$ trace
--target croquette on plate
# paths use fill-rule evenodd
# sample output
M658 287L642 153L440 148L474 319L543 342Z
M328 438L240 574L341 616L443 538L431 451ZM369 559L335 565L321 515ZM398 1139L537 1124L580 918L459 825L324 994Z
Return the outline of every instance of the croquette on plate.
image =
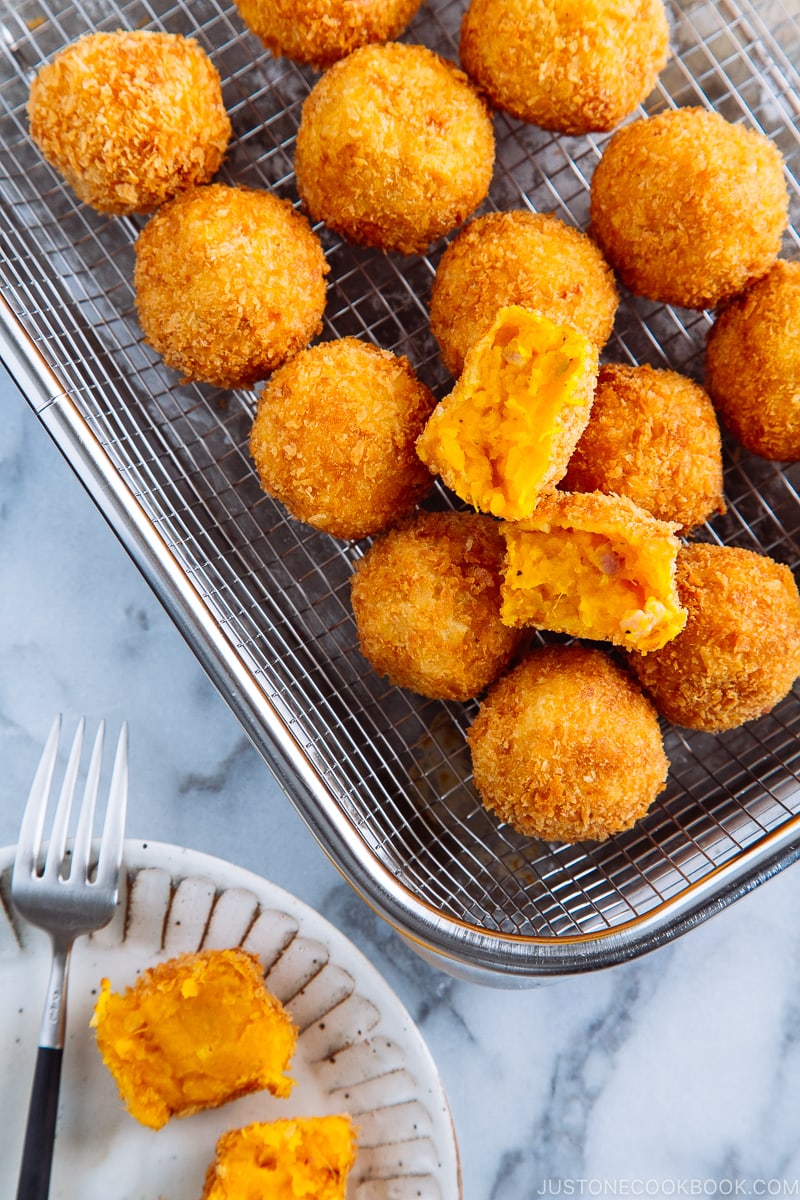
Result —
M721 114L696 107L669 110L623 127L609 141L591 179L591 219L593 233L610 263L630 291L653 300L694 309L714 308L765 273L777 257L788 220L788 191L780 152L775 143L756 130L728 122Z
M462 512L422 513L378 539L358 563L352 580L351 595L361 651L374 669L394 684L433 698L464 701L482 692L507 665L519 643L520 635L500 620L500 583L505 544L496 522L481 514Z
M595 493L553 493L541 500L529 519L501 524L507 547L502 593L501 619L512 626L526 625L613 644L645 653L664 645L683 628L687 617L680 603L675 581L676 559L679 548L674 526L658 520L625 497Z
M347 1115L332 1115L321 1117L282 1118L269 1122L258 1122L223 1134L217 1142L215 1158L207 1173L202 1200L345 1200L348 1176L356 1158L356 1131Z
M294 1084L286 1072L296 1047L297 1031L285 1008L266 988L262 968L256 956L240 949L222 949L188 953L162 962L144 971L132 986L114 993L108 980L103 980L92 1020L99 1049L129 1111L142 1125L158 1130L171 1119L215 1107L252 1092L266 1090L279 1097L288 1097Z
M705 382L713 401L725 424L743 447L770 460L800 461L800 261L779 261L743 294L733 299L719 314L707 337Z
M399 36L418 10L421 0L236 0L236 7L249 28L273 55L286 57L296 62L312 65L320 69L329 66L362 45L391 40Z
M501 308L516 304L536 311L559 324L573 327L602 349L610 336L619 300L613 274L599 249L588 236L552 215L513 210L477 216L458 233L440 259L432 288L429 320L445 366L456 378L461 372L468 349L488 331Z
M466 71L486 93L493 105L522 120L569 135L614 129L651 92L668 57L669 27L662 0L594 0L567 4L544 0L471 0L461 26L460 57Z
M566 491L598 491L624 495L661 520L676 524L685 532L724 510L721 438L716 415L709 396L700 385L673 370L611 363L601 365L588 425L581 436L560 486Z
M800 595L789 567L747 549L699 543L682 547L677 560L677 585L681 602L689 614L684 630L664 648L644 656L629 655L631 667L660 713L673 723L687 728L716 732L731 729L769 712L790 690L800 671Z
M294 210L290 202L265 191L213 184L187 192L161 207L137 237L134 279L138 317L146 338L168 366L188 380L202 381L226 388L253 386L320 332L326 296L325 276L329 270L319 240L303 215Z
M318 529L345 539L357 539L376 533L406 516L432 487L432 478L415 453L415 442L436 402L430 390L417 378L408 360L355 338L347 337L309 347L276 371L261 392L250 436L250 449L263 489L284 504L294 517Z
M197 41L176 34L121 30L116 32L87 34L61 51L38 72L31 85L28 108L31 135L46 159L59 171L81 200L100 211L117 215L150 212L173 195L211 179L223 159L232 130L223 102L219 74Z
M541 496L563 476L570 457L589 418L598 365L597 348L582 333L518 305L501 309L489 330L468 352L463 371L450 394L438 403L418 441L416 449L421 459L462 499L478 510L513 521L530 515Z
M629 675L601 651L577 644L555 645L531 651L521 663L491 687L467 735L475 784L484 805L522 834L556 842L603 839L627 829L644 816L665 785L669 767L655 710Z
M424 46L394 42L359 48L325 72L305 100L296 143L295 170L298 190L308 213L351 242L409 254L425 252L430 244L462 223L485 198L492 178L495 149L493 128L487 106L462 71Z

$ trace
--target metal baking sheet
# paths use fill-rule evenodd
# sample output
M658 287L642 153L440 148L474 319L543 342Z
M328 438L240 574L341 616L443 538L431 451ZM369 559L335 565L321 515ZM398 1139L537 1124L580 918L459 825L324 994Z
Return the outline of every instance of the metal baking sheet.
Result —
M647 817L630 832L602 844L549 845L519 836L484 812L472 785L464 735L477 706L440 704L391 687L360 656L348 598L352 567L366 545L342 543L299 524L261 492L246 448L257 394L181 384L143 341L133 308L133 244L145 218L104 218L78 202L29 139L25 108L30 78L43 61L82 33L126 27L182 33L199 39L219 71L235 137L218 179L271 189L297 203L292 154L303 101L318 75L264 52L231 5L211 0L0 0L0 357L156 591L324 849L363 896L425 955L455 974L509 986L607 966L651 949L710 915L800 855L800 693L796 690L769 716L720 737L664 727L671 782ZM793 208L783 256L800 258L800 27L796 0L668 1L673 56L641 113L697 103L758 128L776 141L785 158ZM318 225L331 269L323 338L356 335L407 357L438 396L451 386L428 327L428 298L444 240L427 255L409 258L350 247ZM565 138L497 115L497 169L485 210L522 207L553 212L582 230L588 225L588 183L608 135ZM725 444L726 514L700 531L701 538L763 551L800 572L800 464L782 467ZM624 297L605 359L666 366L702 379L703 342L711 317ZM403 36L455 59L463 2L430 0Z

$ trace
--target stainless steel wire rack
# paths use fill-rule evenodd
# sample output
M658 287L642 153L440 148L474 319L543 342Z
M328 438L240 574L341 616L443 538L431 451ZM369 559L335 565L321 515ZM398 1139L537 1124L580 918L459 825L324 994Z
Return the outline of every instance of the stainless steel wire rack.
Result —
M475 794L464 736L476 705L441 705L389 686L360 656L348 598L353 563L365 547L336 541L293 520L261 491L246 449L256 395L180 384L144 343L134 314L133 244L144 219L102 217L81 204L43 160L27 134L26 101L31 76L50 55L84 32L124 27L168 30L196 37L218 67L235 134L220 179L273 190L297 203L292 154L303 100L318 76L262 50L231 4L215 0L21 0L0 0L0 357L155 590L323 848L363 897L431 961L457 975L509 987L607 966L656 947L713 913L800 855L800 693L794 691L771 715L720 737L664 728L671 769L668 789L634 830L602 844L550 845L521 837L486 813ZM642 112L698 103L758 128L775 140L785 157L793 210L783 255L800 257L800 27L796 0L668 0L673 56ZM450 386L429 329L427 303L443 241L426 256L408 258L353 248L318 226L331 269L323 338L355 335L406 356L438 395ZM588 184L606 137L565 138L497 115L497 169L486 208L551 211L582 230L588 224ZM725 444L726 513L699 532L704 539L754 548L800 569L800 467L770 463ZM671 367L699 379L709 316L624 297L606 359ZM463 0L429 0L403 37L456 59Z

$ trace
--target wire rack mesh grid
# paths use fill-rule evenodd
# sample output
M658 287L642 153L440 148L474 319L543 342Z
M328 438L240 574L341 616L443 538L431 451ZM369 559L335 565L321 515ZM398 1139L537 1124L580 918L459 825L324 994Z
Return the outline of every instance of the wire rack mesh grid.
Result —
M358 886L400 929L459 964L532 977L551 970L579 969L610 962L659 942L699 884L705 888L696 919L721 905L732 869L752 857L760 871L777 836L785 862L800 852L800 695L795 691L769 716L722 737L664 728L671 769L668 789L634 830L602 844L550 846L518 835L489 816L475 796L464 736L476 706L438 704L391 687L361 659L348 599L353 563L365 546L339 543L294 521L261 491L246 449L256 395L180 384L144 342L135 315L132 281L133 245L144 218L105 218L82 206L42 159L28 135L25 107L30 79L42 62L74 38L94 30L154 28L197 37L219 70L235 135L219 179L271 190L297 204L292 155L302 104L317 74L263 52L232 5L210 0L21 0L3 12L0 45L0 286L18 334L50 367L61 391L49 397L85 425L131 502L121 524L142 522L161 539L168 566L161 597L169 601L184 582L220 636L203 659L225 694L231 663L252 678L282 737L308 764L312 783L292 796L333 857L357 864ZM673 56L642 112L699 103L761 130L776 141L786 160L792 219L783 255L800 257L800 76L800 23L779 0L684 0L669 5ZM406 356L438 396L451 386L428 326L427 301L444 240L426 256L408 258L352 248L318 225L331 270L323 338L354 335ZM497 168L486 209L524 208L555 213L581 230L588 226L588 185L606 137L564 138L497 115ZM729 443L725 447L726 513L700 532L702 538L762 551L800 571L800 470L748 456ZM624 296L606 359L668 366L699 379L709 314L681 311ZM455 59L463 2L429 0L403 37ZM260 713L250 713L249 732L275 766L275 739L260 735ZM616 948L593 956L590 949L610 934ZM181 610L195 644L204 642L190 615ZM649 922L645 941L627 932Z

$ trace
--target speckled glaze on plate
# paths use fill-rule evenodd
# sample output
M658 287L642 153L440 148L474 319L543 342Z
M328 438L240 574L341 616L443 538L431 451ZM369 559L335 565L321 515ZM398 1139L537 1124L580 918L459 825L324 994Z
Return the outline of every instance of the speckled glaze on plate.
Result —
M458 1152L447 1101L436 1068L419 1032L396 996L360 952L318 913L258 876L206 855L159 843L126 842L127 875L115 918L104 931L76 943L70 977L68 1032L50 1200L199 1200L217 1137L226 1129L283 1116L349 1112L359 1128L359 1153L349 1181L348 1200L455 1200L462 1195ZM265 967L267 985L284 1003L301 1031L289 1074L297 1081L289 1100L277 1100L264 1092L169 1124L157 1133L141 1126L127 1114L97 1050L89 1023L101 977L108 977L116 991L132 983L144 968L184 951L241 946L258 954ZM14 1195L49 959L47 938L10 916L9 893L13 847L0 853L0 1196Z

